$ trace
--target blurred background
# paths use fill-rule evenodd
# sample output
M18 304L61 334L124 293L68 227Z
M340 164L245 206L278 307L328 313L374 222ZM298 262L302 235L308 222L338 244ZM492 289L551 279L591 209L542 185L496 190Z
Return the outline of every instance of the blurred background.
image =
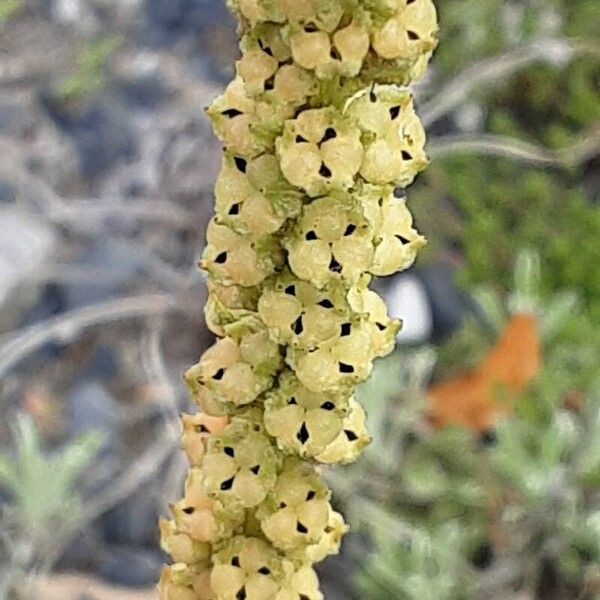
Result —
M368 408L373 444L360 464L328 473L338 504L353 528L340 554L320 567L326 600L587 600L600 598L600 98L600 5L597 0L437 0L441 26L440 45L426 79L415 90L418 110L428 130L431 166L409 190L409 206L429 243L412 270L377 283L394 315L406 320L395 354L381 362L359 395ZM0 600L150 600L164 557L158 549L157 519L179 495L186 467L179 445L178 413L191 408L180 375L212 341L203 322L204 282L196 267L212 205L212 187L219 165L219 147L202 112L230 78L237 53L234 25L221 0L0 0Z

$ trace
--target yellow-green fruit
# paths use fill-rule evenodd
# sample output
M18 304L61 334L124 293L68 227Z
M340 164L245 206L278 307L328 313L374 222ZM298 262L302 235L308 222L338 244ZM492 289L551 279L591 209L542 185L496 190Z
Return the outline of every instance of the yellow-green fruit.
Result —
M375 251L372 264L369 271L378 276L386 276L406 269L412 265L419 250L425 246L427 240L414 229L412 216L406 205L405 198L396 198L390 189L386 194L382 194L380 211L377 220L374 237Z
M270 154L264 154L248 160L225 152L223 159L222 168L216 183L215 192L215 207L218 223L227 226L238 234L247 235L253 239L259 239L264 236L277 232L288 219L297 216L301 207L301 195L288 184L281 174L276 157Z
M251 508L261 503L275 483L279 466L279 456L270 439L262 431L256 421L240 417L234 417L231 424L222 432L210 440L202 464L202 469L205 475L205 487L209 495L220 500L226 506L241 506L245 508Z
M181 563L189 565L208 561L210 557L210 545L206 543L196 541L179 529L174 521L161 518L159 524L161 544L161 548L177 563Z
M225 544L223 548L213 556L213 566L211 576L211 585L217 600L274 600L278 592L282 589L285 579L285 572L281 557L271 545L259 538L239 536Z
M315 457L319 462L330 464L337 463L346 464L356 461L362 451L371 441L366 429L366 416L363 409L356 401L352 400L350 404L350 414L345 418L342 431L332 443L327 446L323 452Z
M182 445L186 453L190 465L195 466L199 466L205 451L207 441L210 436L223 430L230 420L226 417L216 417L200 413L193 415L182 414L183 433L182 438Z
M216 134L227 150L246 158L250 158L273 148L274 140L281 131L283 121L293 116L293 107L285 103L253 98L248 95L242 77L238 77L229 84L224 93L207 109L207 113L211 120Z
M218 600L211 588L210 581L210 570L208 565L199 564L192 566L178 563L169 567L165 567L161 574L159 585L159 600Z
M304 104L310 95L314 94L317 86L313 76L299 64L293 64L291 57L291 50L286 40L283 39L281 28L271 23L265 23L257 26L247 33L242 40L242 56L236 65L237 73L244 82L245 90L248 95L264 99L271 103L281 104L285 107L280 110L292 110Z
M207 242L200 265L215 281L227 285L239 285L245 287L252 287L257 285L274 272L283 262L283 257L280 246L274 238L267 236L256 240L237 233L232 229L224 225L219 224L217 220L212 219L207 229Z
M276 145L282 171L287 180L293 185L304 190L311 196L317 196L333 189L349 189L363 162L363 150L358 127L331 108L303 110L296 119L286 121L283 134L277 141Z
M299 380L304 386L313 391L330 393L347 392L354 386L366 380L372 371L372 362L374 357L372 333L371 325L359 320L348 323L338 339L332 340L322 344L316 348L308 350L303 350L295 348L288 348L286 360L295 372Z
M287 577L283 587L276 595L274 600L323 600L323 596L319 589L319 584L317 576L313 569L307 566L303 566L296 571L290 576Z
M256 312L261 291L260 287L245 287L233 285L227 286L208 279L207 283L208 291L208 298L204 310L207 327L216 335L222 337L226 336L229 326L247 318Z
M205 412L215 415L222 415L238 407L251 403L264 391L270 387L273 377L281 366L282 361L277 344L271 341L266 330L248 331L237 340L230 337L220 339L202 355L200 361L186 372L185 377L193 398Z
M328 524L325 530L325 535L320 539L318 543L308 546L305 550L305 554L306 560L310 563L314 563L322 561L329 555L338 553L343 536L347 533L348 528L344 521L343 516L330 508Z
M318 543L326 534L330 512L329 491L310 464L296 459L288 459L283 465L282 471L275 486L257 512L264 534L274 546L286 552L288 556L303 559L306 546Z
M343 394L321 394L313 392L302 386L293 374L288 372L281 376L277 386L265 396L265 426L269 434L276 438L278 444L284 451L304 457L313 457L323 452L327 446L333 442L342 431L344 420L348 413L349 397Z
M283 23L288 22L295 25L302 25L330 32L336 29L344 13L342 2L337 0L230 0L232 8L252 24L270 21L277 23Z
M185 493L183 499L171 507L176 526L179 531L187 535L193 540L200 542L213 543L219 540L233 535L234 530L242 524L245 516L242 510L235 510L230 506L226 511L222 504L208 496L205 489L205 479L200 469L196 468L189 471L185 487Z
M353 118L362 131L362 142L365 150L360 168L360 175L368 182L374 184L392 184L403 187L411 184L416 175L427 166L428 162L424 149L426 137L422 124L415 113L410 93L402 88L390 85L379 85L359 92L348 103L345 113Z
M331 34L321 30L312 30L306 27L298 27L290 36L290 46L294 61L304 68L313 71L321 79L338 76L351 77L357 76L370 47L369 33L361 24L353 21Z
M360 203L350 194L338 192L317 199L304 207L301 215L291 233L284 240L291 270L300 278L309 281L318 287L323 287L331 282L341 281L347 286L354 284L371 265L374 251L372 226L362 211Z
M394 11L385 21L375 28L372 38L372 47L376 54L383 59L399 61L406 63L415 63L420 57L429 53L434 49L437 42L437 17L435 7L432 0L394 0L390 3L385 0L382 4L387 3Z
M261 319L268 328L271 336L277 343L290 345L310 349L327 340L339 337L343 325L350 317L350 307L346 298L347 292L343 285L333 282L326 287L320 289L309 283L296 278L288 272L285 272L267 283L258 303L258 311Z
M353 311L365 316L367 322L371 332L371 341L373 354L377 357L382 357L392 352L395 346L396 339L401 327L401 321L388 317L386 303L378 294L368 288L368 278L365 277L348 291L348 301Z

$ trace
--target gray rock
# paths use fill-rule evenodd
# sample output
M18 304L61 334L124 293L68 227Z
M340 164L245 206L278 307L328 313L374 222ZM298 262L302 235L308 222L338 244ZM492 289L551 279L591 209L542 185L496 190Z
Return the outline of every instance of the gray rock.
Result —
M132 496L101 517L100 523L105 541L110 544L119 545L131 545L151 547L156 546L157 526L158 520L161 515L159 507L159 493L151 483L142 488ZM155 476L159 478L159 473Z
M105 240L101 239L90 244L74 263L77 267L102 274L96 281L92 279L79 282L74 282L63 286L67 307L71 309L103 301L115 295L125 284L130 283L141 269L144 263L143 257L132 252L129 246L121 244L112 240Z
M27 280L28 276L41 267L50 257L53 252L57 242L54 230L47 224L17 210L8 208L0 210L0 305L5 301L15 286L19 283Z
M98 566L97 573L101 578L115 585L134 588L150 586L157 583L164 560L163 556L160 552L137 547L113 547L108 548L105 557Z
M15 200L16 194L16 188L13 184L8 181L0 181L0 204L7 204L11 203Z
M110 439L115 437L115 429L118 424L119 408L118 404L101 384L92 380L85 380L79 382L72 387L67 396L67 404L68 432L71 437L92 431L100 431Z
M466 314L476 309L470 297L458 288L455 281L456 271L450 265L439 263L417 269L417 274L426 291L430 306L433 322L433 328L431 339L435 344L444 340L460 327Z

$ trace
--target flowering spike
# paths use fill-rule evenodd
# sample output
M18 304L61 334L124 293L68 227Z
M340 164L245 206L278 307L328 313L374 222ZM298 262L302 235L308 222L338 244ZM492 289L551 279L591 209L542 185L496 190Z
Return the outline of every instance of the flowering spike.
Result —
M206 111L225 150L215 192L215 215L208 226L207 243L200 265L207 275L208 300L205 309L207 325L219 338L184 375L192 397L204 413L183 416L183 444L190 466L183 499L172 506L172 520L160 520L161 545L176 563L164 570L160 581L161 600L323 600L312 565L338 550L347 528L341 515L331 509L329 490L320 476L320 465L353 462L369 442L365 413L353 396L356 385L369 378L374 360L391 352L401 323L389 317L383 300L369 287L372 276L385 276L409 267L426 240L415 231L405 198L394 190L407 187L427 164L424 130L415 112L408 85L422 75L436 44L437 26L433 0L227 0L240 21L241 57L236 64L236 78Z

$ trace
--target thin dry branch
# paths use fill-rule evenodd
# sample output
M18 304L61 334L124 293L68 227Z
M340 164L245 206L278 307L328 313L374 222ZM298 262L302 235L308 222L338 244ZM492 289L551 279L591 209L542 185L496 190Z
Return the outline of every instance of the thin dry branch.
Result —
M600 151L600 127L596 127L584 135L569 147L557 151L541 146L509 137L490 134L484 134L476 136L466 135L450 135L432 139L428 146L428 153L431 158L440 158L450 155L470 153L488 156L500 156L544 166L572 167L580 164L597 155Z
M110 322L139 317L177 312L185 310L183 301L179 301L171 294L148 294L126 298L111 300L103 303L74 310L31 326L17 333L0 346L0 377L4 376L17 364L24 358L47 343L54 341L62 343L68 343L77 337L81 331L89 327Z
M436 95L423 105L419 111L422 122L426 128L462 104L473 90L505 81L508 76L534 62L543 62L557 64L562 64L570 61L578 54L589 53L591 50L589 46L566 39L541 39L513 50L476 63L467 68L463 72L452 78L451 82L439 90Z

